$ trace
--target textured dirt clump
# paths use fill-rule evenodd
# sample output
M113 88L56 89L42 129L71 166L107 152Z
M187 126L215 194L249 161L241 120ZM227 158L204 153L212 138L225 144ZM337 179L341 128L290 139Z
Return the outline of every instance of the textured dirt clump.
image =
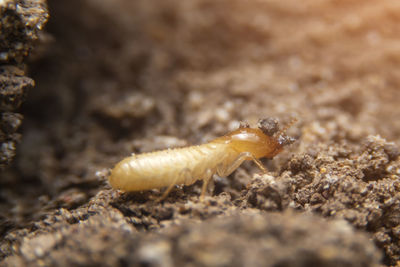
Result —
M34 81L25 76L23 61L32 50L47 19L48 14L45 1L27 1L5 0L0 2L0 170L6 167L15 156L17 143L19 142L20 136L17 132L22 120L23 116L16 112L26 97L28 90L34 86Z
M398 104L400 100L400 6L397 0L306 1L176 0L99 1L93 0L49 1L50 19L46 30L53 41L29 65L30 75L37 85L20 109L24 117L22 138L13 165L0 173L0 261L10 266L72 265L223 266L235 265L266 266L394 266L400 262L400 156L400 109ZM244 163L229 177L214 177L204 202L199 201L202 180L191 186L177 185L162 203L154 201L162 195L163 189L154 189L143 192L127 193L111 189L107 180L110 169L119 161L132 154L207 142L246 123L255 126L259 118L279 118L279 127L286 127L294 117L299 120L286 133L297 140L273 159L263 160L268 173L263 173L251 162ZM33 83L15 68L7 68L0 75L13 93L19 87L22 96ZM6 111L0 130L15 138L18 116Z
M16 144L20 141L20 136L17 132L22 120L23 116L12 111L17 109L25 99L28 89L33 87L34 83L33 80L23 75L24 72L13 66L0 66L0 110L1 114L0 123L0 168L3 168L9 164L15 155L16 151Z
M281 210L291 207L301 210L316 212L324 216L345 219L359 229L365 230L373 233L373 237L377 245L383 248L389 256L397 261L400 253L398 229L400 224L400 182L398 178L400 170L399 150L396 145L376 136L369 136L361 147L356 148L349 145L337 145L329 148L324 145L309 148L309 152L293 156L281 170L279 177L272 177L268 175L257 177L251 184L249 190L243 197L248 201L242 203L264 210Z
M38 40L42 29L46 22L48 17L46 1L41 0L37 1L31 0L4 0L0 2L0 50L0 63L6 63L13 62L22 63L25 58L33 48L33 43Z

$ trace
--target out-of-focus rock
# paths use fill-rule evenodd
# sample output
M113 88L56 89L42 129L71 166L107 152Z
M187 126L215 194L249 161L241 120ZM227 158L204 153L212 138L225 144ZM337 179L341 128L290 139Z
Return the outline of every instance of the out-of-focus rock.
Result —
M42 29L48 18L47 8L45 0L34 1L32 0L2 0L0 3L0 169L2 169L10 163L16 152L16 146L20 137L17 133L18 128L21 124L22 116L14 111L20 107L20 105L25 99L28 89L34 87L34 81L25 76L23 61L33 48L35 43L38 39Z
M39 39L39 35L45 24L48 17L46 1L44 0L2 0L0 3L0 63L8 63L13 62L22 63L25 58L33 48L33 43Z
M98 265L113 266L123 263L145 266L184 266L190 262L191 266L379 266L380 254L366 234L355 231L345 220L329 221L310 215L303 215L287 212L280 214L261 214L255 209L214 218L200 224L191 220L184 220L167 228L150 233L139 233L125 221L121 213L110 211L95 215L76 223L64 221L55 223L57 228L50 232L38 231L25 237L13 256L6 259L6 266L47 265L67 266L76 265Z

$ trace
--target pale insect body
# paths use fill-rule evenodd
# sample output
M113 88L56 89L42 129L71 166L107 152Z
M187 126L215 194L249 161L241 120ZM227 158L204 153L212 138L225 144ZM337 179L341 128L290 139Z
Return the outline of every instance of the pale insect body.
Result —
M258 159L264 157L271 158L280 152L284 146L293 142L295 140L283 134L286 128L278 133L278 127L277 120L271 118L259 121L259 129L246 126L242 127L237 130L203 145L172 149L130 156L117 164L112 171L109 180L112 187L126 191L138 191L165 187L169 186L164 195L165 197L175 184L182 184L189 185L200 179L204 180L202 195L203 197L208 182L212 175L216 173L221 176L227 176L237 168L245 160L252 160L265 172L266 170Z
M169 186L172 184L182 184L189 185L199 179L206 179L210 176L218 171L220 176L229 175L222 172L230 162L235 158L237 153L231 149L225 143L209 143L201 145L160 151L131 156L118 163L114 169L110 178L110 182L113 187L127 191L138 191Z

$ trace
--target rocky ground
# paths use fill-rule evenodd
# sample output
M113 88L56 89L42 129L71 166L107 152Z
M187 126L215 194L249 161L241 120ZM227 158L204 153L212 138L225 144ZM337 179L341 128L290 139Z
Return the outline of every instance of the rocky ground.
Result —
M40 1L0 1L1 11L15 20L1 20L2 25L17 25L9 31L2 30L0 40L1 124L0 233L0 263L9 266L133 265L152 266L388 266L400 264L400 109L400 5L397 0L375 1L370 0L324 1L225 0L105 1L84 0L58 1L48 1L50 18L44 32L41 27L47 18L45 3ZM283 126L295 117L299 120L287 133L298 140L272 160L263 160L269 172L262 175L252 162L245 163L229 177L216 177L204 202L200 202L201 181L191 186L176 187L162 204L155 202L163 191L157 189L136 193L125 193L112 189L107 182L108 170L129 154L206 142L236 128L242 120L254 125L258 118L279 117ZM17 131L19 124L22 136L13 164L6 168L15 152L15 145L19 138ZM32 37L15 46L18 31ZM39 25L33 35L29 35L30 25ZM16 98L6 92L20 92ZM36 8L18 8L35 4Z

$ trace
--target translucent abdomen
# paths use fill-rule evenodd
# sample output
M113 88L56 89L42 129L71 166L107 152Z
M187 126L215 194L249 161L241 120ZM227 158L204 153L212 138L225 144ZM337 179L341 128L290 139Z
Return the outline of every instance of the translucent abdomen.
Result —
M203 145L172 149L136 155L127 158L118 163L112 171L109 180L112 187L126 191L138 191L165 187L174 184L190 184L199 179L205 178L207 174L215 174L218 165L223 166L237 156L235 152L229 148L229 145L225 143L215 143L211 142Z

